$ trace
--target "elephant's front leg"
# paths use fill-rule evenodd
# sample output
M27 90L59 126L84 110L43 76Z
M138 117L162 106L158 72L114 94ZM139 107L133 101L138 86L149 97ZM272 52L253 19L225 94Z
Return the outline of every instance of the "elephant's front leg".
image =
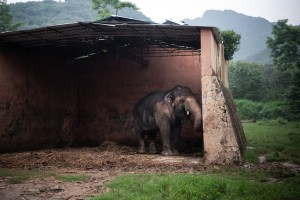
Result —
M174 154L173 153L171 149L171 131L170 124L166 123L162 123L162 125L160 127L161 136L163 144L163 149L162 154L166 156L170 156Z
M162 154L168 156L173 155L173 153L171 150L171 124L174 123L175 117L172 112L172 108L170 104L166 102L160 102L155 106L154 113L155 120L158 127L160 131L163 144L163 149Z

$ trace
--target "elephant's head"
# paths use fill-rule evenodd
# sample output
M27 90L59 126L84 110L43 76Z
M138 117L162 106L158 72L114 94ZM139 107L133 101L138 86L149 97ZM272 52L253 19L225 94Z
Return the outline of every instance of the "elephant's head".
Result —
M199 130L201 126L202 119L202 115L201 108L193 94L190 88L182 86L176 86L166 94L165 99L166 99L170 102L171 102L174 109L174 115L182 119L186 119L189 118L193 120L194 124L194 128L195 130Z

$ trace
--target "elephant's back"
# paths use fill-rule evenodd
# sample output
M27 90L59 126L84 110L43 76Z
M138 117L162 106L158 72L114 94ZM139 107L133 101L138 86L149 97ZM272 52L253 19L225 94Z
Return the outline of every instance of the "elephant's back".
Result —
M138 101L135 105L133 110L133 114L135 115L139 115L141 116L144 112L145 111L149 112L147 113L152 113L153 111L154 105L159 102L163 100L164 98L165 92L155 91L148 94Z

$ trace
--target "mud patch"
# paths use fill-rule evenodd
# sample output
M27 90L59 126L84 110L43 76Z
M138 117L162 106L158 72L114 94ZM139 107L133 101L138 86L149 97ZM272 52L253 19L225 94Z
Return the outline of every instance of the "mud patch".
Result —
M199 158L192 157L176 156L177 157L171 156L173 157L169 156L163 156L159 157L156 157L152 160L155 162L168 164L172 163L191 164L202 164L203 160Z
M85 199L88 197L98 195L106 191L105 187L105 183L111 180L120 174L129 173L162 173L166 172L179 173L184 173L201 172L207 168L202 163L199 154L182 155L173 157L165 157L158 154L153 155L145 154L136 154L136 149L126 146L118 145L113 142L104 142L101 146L92 148L75 148L53 149L15 153L0 154L0 168L19 169L24 169L29 170L36 169L42 171L46 176L31 178L27 181L16 184L12 184L7 181L5 177L0 179L0 199L27 199L67 199L74 200ZM62 181L56 175L73 175L83 174L88 177L85 181L66 182Z
M296 173L300 173L300 165L298 165L288 162L276 162L276 164L283 166L283 167L288 169Z
M146 154L136 154L136 149L126 146L117 145L115 142L104 142L101 146L93 148L78 148L58 149L54 149L16 153L0 154L0 167L5 168L39 169L53 169L57 168L66 169L101 170L121 170L126 172L131 171L142 171L146 172L151 171L165 172L177 170L180 172L190 171L192 169L196 171L201 171L205 167L199 162L173 162L171 158L162 162L157 162L162 156L159 154L152 155ZM199 159L199 155L187 155L191 158ZM175 159L177 157L171 157Z
M10 200L11 199L28 199L32 200L41 199L61 199L59 200L66 199L74 200L85 199L89 196L95 196L100 194L106 191L104 185L108 181L114 178L117 174L113 172L107 171L81 171L72 171L71 173L79 174L83 173L89 177L86 181L66 182L62 181L54 176L49 175L44 177L37 178L33 178L23 183L17 184L8 184L3 181L1 182L0 193L0 199ZM63 170L59 170L54 173L57 174L65 174L70 172ZM47 171L49 172L44 172L45 174L54 172Z

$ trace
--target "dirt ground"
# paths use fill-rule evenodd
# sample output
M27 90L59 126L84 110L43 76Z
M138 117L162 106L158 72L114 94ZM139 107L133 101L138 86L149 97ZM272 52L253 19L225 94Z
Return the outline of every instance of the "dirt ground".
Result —
M179 173L190 173L201 172L207 168L202 163L201 158L199 154L192 154L173 157L168 157L157 154L153 155L145 154L136 154L136 149L126 146L122 146L112 142L104 142L101 146L92 148L72 148L54 149L24 152L0 154L0 168L19 169L42 170L44 174L49 174L74 175L83 174L88 177L85 181L65 182L54 176L38 176L21 183L15 184L8 183L5 179L0 177L0 199L6 200L11 199L25 200L30 199L36 200L39 199L67 199L74 200L85 199L91 196L95 196L105 192L105 183L114 178L118 175L126 173L160 173L164 172Z
M14 153L0 154L0 168L19 169L38 170L47 175L43 176L37 176L20 183L14 184L8 182L6 177L0 177L0 199L7 200L13 199L22 200L57 199L64 200L75 200L86 199L89 197L98 195L106 191L105 183L122 174L129 173L193 173L202 172L210 169L215 166L207 166L203 164L199 153L191 154L184 154L179 156L171 157L162 156L158 154L153 155L145 154L146 155L136 154L136 149L126 146L122 146L112 142L104 142L101 146L92 148L72 148L54 149ZM80 175L85 174L88 178L82 181L66 182L59 179L56 175ZM242 167L248 168L267 168L270 166L263 163L259 165L253 165L247 164ZM278 164L274 163L273 167L285 168L284 164ZM295 168L295 170L299 173L299 168Z

